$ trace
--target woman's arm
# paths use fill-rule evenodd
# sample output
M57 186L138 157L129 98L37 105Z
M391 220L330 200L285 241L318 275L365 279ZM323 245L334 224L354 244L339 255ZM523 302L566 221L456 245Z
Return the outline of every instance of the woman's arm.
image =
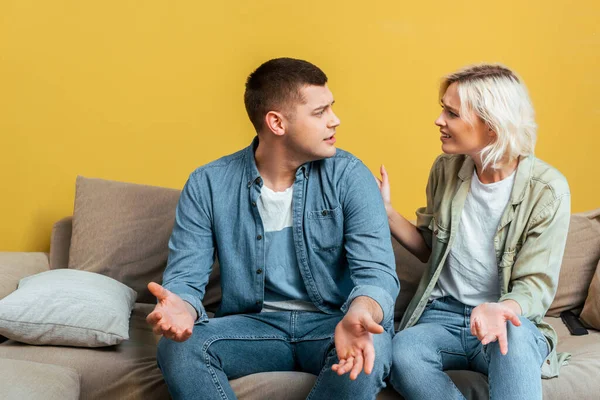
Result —
M384 166L380 166L381 179L376 178L385 206L392 236L404 247L424 263L428 261L431 254L431 250L426 243L420 231L414 225L401 215L395 211L391 204L391 200L389 178Z

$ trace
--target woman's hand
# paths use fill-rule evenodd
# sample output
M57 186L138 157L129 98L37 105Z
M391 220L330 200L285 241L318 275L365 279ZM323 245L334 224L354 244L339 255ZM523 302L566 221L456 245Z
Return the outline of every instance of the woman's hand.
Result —
M389 179L387 172L383 164L382 164L380 168L381 179L375 176L385 207L386 211L389 215L390 211L393 210L391 203L391 199Z
M500 303L484 303L474 308L471 314L470 320L471 324L471 333L479 339L484 346L498 340L501 352L504 356L508 353L507 330L507 324L509 320L515 326L520 326L521 323L517 314L510 306L502 302Z

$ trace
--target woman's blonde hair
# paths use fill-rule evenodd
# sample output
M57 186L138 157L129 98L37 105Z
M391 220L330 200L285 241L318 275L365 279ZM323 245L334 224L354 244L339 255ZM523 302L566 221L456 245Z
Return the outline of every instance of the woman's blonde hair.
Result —
M461 102L460 115L469 122L471 111L485 122L487 126L497 134L497 140L481 150L482 165L484 170L488 167L498 168L506 162L510 162L520 156L532 154L535 148L537 127L534 116L534 111L526 87L514 72L504 66L497 64L481 64L466 67L444 78L440 86L440 100L451 84L457 83L457 89Z

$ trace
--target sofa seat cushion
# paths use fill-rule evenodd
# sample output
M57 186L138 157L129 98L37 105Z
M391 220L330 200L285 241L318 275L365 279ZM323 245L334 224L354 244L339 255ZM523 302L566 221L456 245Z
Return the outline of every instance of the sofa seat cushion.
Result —
M160 371L156 364L156 347L157 339L145 321L146 316L153 309L154 305L137 303L134 307L130 320L130 326L129 331L130 339L112 347L92 348L85 348L50 346L35 346L23 344L12 340L0 344L0 359L5 358L50 363L74 369L81 377L81 399L168 399L169 395Z
M600 331L590 330L588 335L578 336L572 336L560 318L546 317L544 320L553 326L558 335L558 343L557 348L558 352L567 352L573 354L567 365L561 366L560 375L556 378L543 381L544 399L585 399L596 398L600 392L600 350Z
M10 400L75 400L79 399L80 391L80 376L74 369L48 364L26 361L1 358L0 361L0 398Z

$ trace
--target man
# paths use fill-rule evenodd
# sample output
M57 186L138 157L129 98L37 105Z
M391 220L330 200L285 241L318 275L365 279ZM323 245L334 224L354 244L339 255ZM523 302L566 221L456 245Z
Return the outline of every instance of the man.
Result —
M190 175L179 200L163 286L151 282L148 287L158 300L156 308L147 318L155 333L163 335L158 346L158 363L174 399L236 399L228 380L259 372L299 370L319 375L309 399L374 399L383 386L391 366L391 339L393 332L393 307L399 288L386 213L375 181L369 170L353 155L335 148L335 129L341 123L332 110L333 96L327 86L327 76L317 67L303 60L281 58L267 61L249 76L246 85L245 106L258 135L248 148L200 167ZM222 301L216 316L209 321L202 303L215 253L220 261Z

